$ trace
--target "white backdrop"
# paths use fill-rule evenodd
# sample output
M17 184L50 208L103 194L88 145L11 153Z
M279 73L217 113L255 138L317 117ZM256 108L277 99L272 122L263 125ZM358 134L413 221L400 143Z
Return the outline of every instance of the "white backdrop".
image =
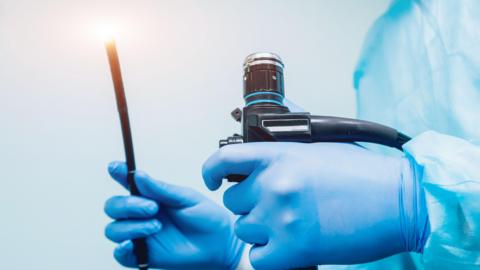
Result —
M122 28L117 41L123 69L133 128L138 167L161 179L194 187L218 201L222 192L210 193L203 186L200 173L202 163L217 147L218 140L239 130L239 125L228 116L231 110L242 104L242 61L247 54L257 51L274 51L285 61L286 94L292 100L314 113L352 117L355 112L352 72L367 29L388 5L387 0L297 1L276 0L196 1L106 1L0 0L0 179L1 183L0 210L0 269L119 269L112 256L113 244L104 238L103 229L108 220L103 213L103 203L109 196L125 192L107 177L106 167L109 161L124 158L118 120L106 57L102 42L94 34L96 25L112 20Z

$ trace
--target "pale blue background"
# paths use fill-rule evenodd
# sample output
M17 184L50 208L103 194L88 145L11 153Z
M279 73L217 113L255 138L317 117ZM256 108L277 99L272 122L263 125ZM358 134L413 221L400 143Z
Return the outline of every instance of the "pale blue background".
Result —
M387 0L299 1L219 1L104 1L0 0L0 156L1 182L0 269L120 269L112 257L113 244L104 238L103 229L108 220L103 213L103 203L109 196L125 192L107 177L106 166L110 160L124 158L112 87L103 44L93 33L94 26L104 20L115 20L124 27L117 40L129 101L138 165L157 178L194 187L217 200L221 198L221 192L211 193L203 186L200 173L202 163L217 147L217 140L239 130L239 126L229 116L230 111L241 104L242 70L241 66L244 56L255 51L271 51L279 53L286 64L286 80L287 96L313 113L352 117L355 112L352 72L367 29L388 5Z

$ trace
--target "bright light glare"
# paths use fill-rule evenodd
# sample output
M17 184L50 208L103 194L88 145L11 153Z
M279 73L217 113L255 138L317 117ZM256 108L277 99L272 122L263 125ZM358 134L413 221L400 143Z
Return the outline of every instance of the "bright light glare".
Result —
M105 42L109 42L114 40L114 38L118 37L119 33L119 28L117 24L109 23L100 23L102 24L98 24L95 28L95 31L97 35L101 40Z

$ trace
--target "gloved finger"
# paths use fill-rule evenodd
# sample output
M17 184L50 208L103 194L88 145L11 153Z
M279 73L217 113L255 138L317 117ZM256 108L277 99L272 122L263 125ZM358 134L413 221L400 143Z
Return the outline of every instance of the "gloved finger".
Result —
M306 110L300 106L290 100L286 98L284 98L283 102L285 106L289 108L290 112L306 112Z
M153 179L145 173L141 171L137 171L135 174L135 181L139 190L141 194L147 198L153 199L162 204L171 207L179 208L188 207L197 203L201 199L201 195L193 189L185 187L178 186L164 182Z
M155 180L142 171L135 171L135 182L139 190L141 195L166 205L174 207L183 207L192 205L198 202L200 195L195 191L189 188L178 186ZM127 188L127 178L128 168L124 162L112 162L109 166L109 172L114 179L126 188Z
M203 178L206 185L210 190L215 190L220 187L224 178L229 175L233 174L248 175L254 171L258 167L265 164L268 159L273 155L272 146L270 143L253 143L228 145L220 149L207 159L203 166L202 171Z
M106 201L104 208L105 213L112 219L142 218L150 218L154 216L158 211L158 204L154 201L145 198L134 196L114 196Z
M161 223L155 219L150 220L126 220L116 221L109 224L107 226L105 229L105 236L109 239L114 242L122 242L126 240L146 237L152 234L154 234L160 231L162 227Z
M132 241L128 240L123 242L116 247L114 251L114 258L122 265L126 267L136 267L136 257L133 252L134 245L133 245Z
M288 268L285 262L282 257L275 256L275 250L272 245L268 244L266 245L254 245L250 250L249 254L249 258L250 262L254 269L260 269L264 270L269 269L283 269Z
M267 245L254 245L251 249L249 255L250 262L255 269L294 269L305 268L317 264L318 260L315 256L305 256L305 254L315 254L310 250L305 251L306 247L305 246L299 247L293 247L283 243L276 243L274 238ZM298 254L298 250L303 250L302 254ZM298 260L298 258L302 258L302 260Z
M114 161L109 163L108 167L108 171L111 177L124 187L124 188L128 189L127 178L128 169L126 163L124 162L118 161Z
M255 185L258 172L254 172L248 176L248 178L241 182L230 187L224 192L223 199L224 205L233 213L237 215L245 215L249 213L255 206L258 200L259 196L259 192L258 185Z
M256 221L254 215L248 215L242 216L235 222L235 228L234 226L235 233L237 237L245 242L252 244L261 245L266 245L269 240L269 232L267 227Z

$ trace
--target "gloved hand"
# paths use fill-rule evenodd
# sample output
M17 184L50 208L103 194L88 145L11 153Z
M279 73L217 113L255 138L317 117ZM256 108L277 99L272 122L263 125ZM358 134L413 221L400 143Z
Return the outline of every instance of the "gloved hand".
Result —
M224 177L230 174L250 175L246 180L227 189L224 194L224 205L233 212L241 216L235 224L235 232L239 238L254 245L250 252L250 260L255 269L282 269L321 264L353 264L371 261L405 251L421 251L428 234L428 220L423 194L409 160L405 158L394 158L375 153L354 144L338 143L318 143L312 144L269 142L260 142L224 146L207 160L203 168L204 182L211 191L219 188Z
M233 233L233 217L228 211L194 190L154 180L144 173L137 170L135 177L135 181L143 197L131 196L114 196L105 203L105 211L108 216L116 220L107 226L105 232L108 239L121 244L114 250L114 256L118 262L127 267L136 267L136 259L133 253L133 245L131 239L146 237L149 253L150 266L154 268L197 269L234 269L239 262L244 244ZM109 172L114 179L126 188L127 166L120 162L114 162L109 165Z

